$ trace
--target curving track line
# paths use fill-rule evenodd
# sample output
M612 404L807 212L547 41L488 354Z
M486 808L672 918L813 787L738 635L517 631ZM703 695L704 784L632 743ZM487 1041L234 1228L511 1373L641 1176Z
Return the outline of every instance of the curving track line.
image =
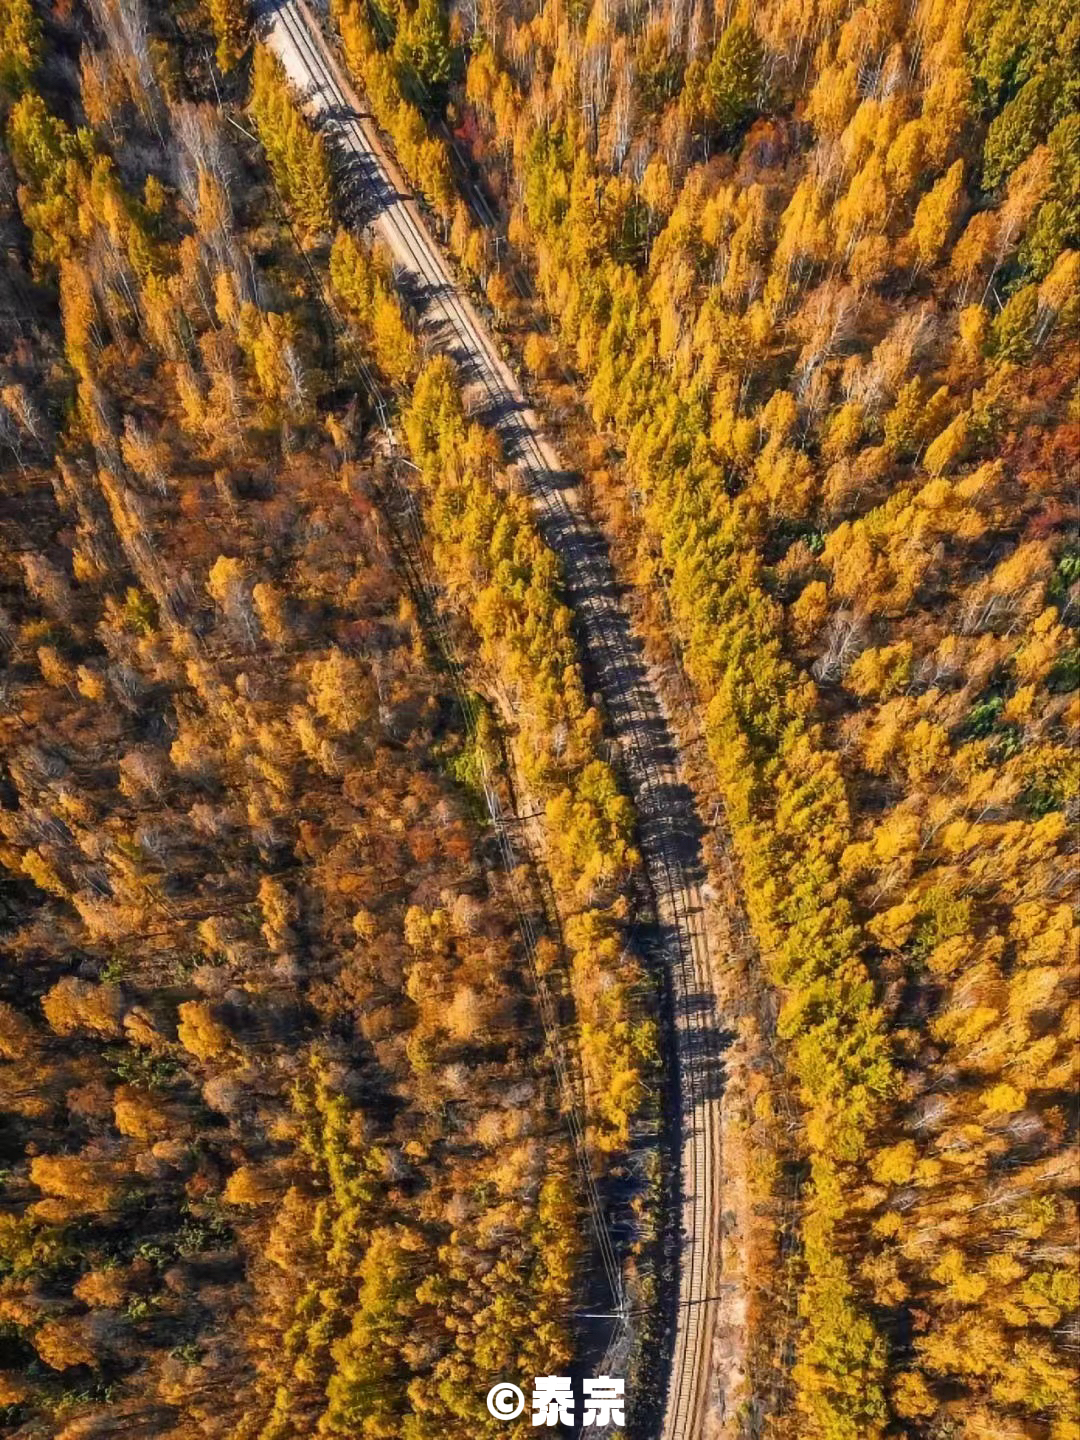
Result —
M709 1395L710 1355L720 1279L720 1042L701 889L701 860L693 798L680 780L674 742L618 596L604 541L588 518L582 495L568 478L473 305L455 281L417 206L302 0L270 0L260 10L266 38L324 131L354 168L374 226L411 291L430 341L456 359L468 392L527 483L544 536L560 556L568 602L573 606L621 753L638 816L640 840L659 920L658 956L667 974L673 1011L674 1067L678 1084L681 1226L678 1261L678 1294L662 1440L702 1440Z

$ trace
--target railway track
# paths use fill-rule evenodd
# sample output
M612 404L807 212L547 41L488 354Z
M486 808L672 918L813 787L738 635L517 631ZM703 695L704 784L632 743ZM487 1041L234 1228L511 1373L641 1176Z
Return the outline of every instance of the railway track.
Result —
M702 866L693 796L680 779L676 744L622 604L602 536L589 519L582 495L565 471L479 315L455 279L408 188L302 0L269 0L260 8L260 25L296 89L343 161L343 180L354 189L418 311L429 343L450 355L458 365L467 395L482 419L494 429L528 489L544 537L561 558L567 602L573 607L597 687L603 696L638 817L639 838L658 918L655 960L666 976L671 1001L670 1060L678 1091L677 1134L670 1138L679 1155L679 1243L673 1329L669 1337L670 1368L660 1436L665 1440L701 1440L708 1406L710 1362L720 1281L721 1161L720 1103L721 1047L701 886Z

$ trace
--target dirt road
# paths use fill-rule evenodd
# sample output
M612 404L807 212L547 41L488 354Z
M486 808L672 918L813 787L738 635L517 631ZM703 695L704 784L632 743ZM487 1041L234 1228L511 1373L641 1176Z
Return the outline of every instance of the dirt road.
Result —
M640 841L659 916L657 958L669 978L673 1023L666 1034L678 1087L678 1134L669 1137L681 1160L678 1285L661 1440L701 1440L709 1398L709 1375L720 1279L721 1173L720 1092L723 1065L701 890L703 879L697 817L691 793L680 778L676 745L619 595L603 538L588 517L582 496L552 449L478 313L456 281L409 190L302 0L271 0L260 8L265 37L344 161L341 178L395 262L400 281L416 307L429 341L456 360L469 398L483 420L496 429L529 488L544 537L561 558L567 599L575 610L595 683L604 697L638 814Z

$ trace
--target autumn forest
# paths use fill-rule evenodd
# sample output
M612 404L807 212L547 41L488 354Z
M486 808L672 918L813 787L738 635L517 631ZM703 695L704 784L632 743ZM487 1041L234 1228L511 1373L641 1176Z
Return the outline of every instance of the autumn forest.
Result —
M161 0L0 0L0 1433L21 1440L489 1440L533 1434L533 1376L623 1377L634 1440L1080 1440L1080 973L1075 920L1080 782L1080 10L1044 0L762 0ZM500 1420L484 1397L502 1379L524 1388L525 1414Z

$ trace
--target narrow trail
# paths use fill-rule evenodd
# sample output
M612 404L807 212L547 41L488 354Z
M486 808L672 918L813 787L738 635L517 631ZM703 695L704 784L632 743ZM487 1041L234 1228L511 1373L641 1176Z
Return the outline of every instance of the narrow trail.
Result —
M721 1275L721 1152L722 1034L717 1014L701 886L704 879L698 819L691 791L681 778L677 747L614 578L605 540L589 518L582 493L559 461L475 308L456 282L407 187L302 0L267 0L260 8L260 25L296 89L344 160L342 179L359 211L387 248L431 346L454 358L475 414L499 433L507 458L516 464L531 497L542 534L561 559L567 601L575 611L594 682L604 699L638 816L639 839L657 910L656 963L666 977L670 993L669 1062L677 1085L676 1134L666 1137L679 1162L680 1227L673 1334L668 1335L669 1372L661 1440L703 1440Z

